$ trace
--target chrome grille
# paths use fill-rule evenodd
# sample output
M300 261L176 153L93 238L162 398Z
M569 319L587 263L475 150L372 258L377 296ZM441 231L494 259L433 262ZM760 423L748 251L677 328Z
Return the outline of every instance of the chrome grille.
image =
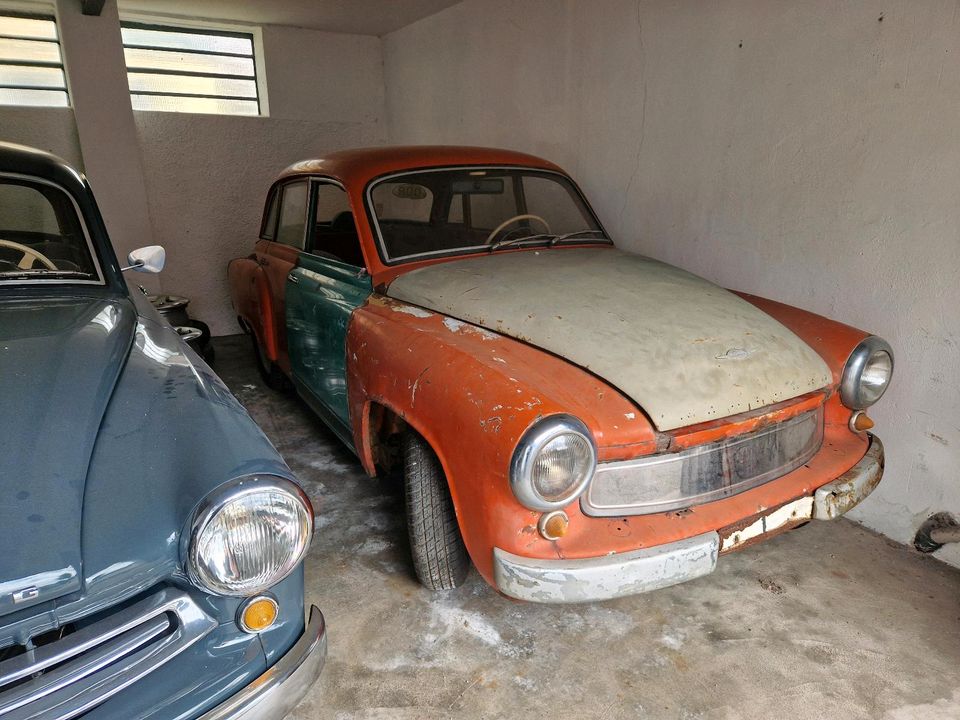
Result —
M102 619L79 629L60 640L24 652L0 663L0 720L67 720L78 716L112 696L166 662L204 636L216 626L216 622L202 611L185 592L172 589L164 589Z
M820 448L823 438L823 410L819 408L754 432L678 452L648 456L629 461L600 464L593 480L580 501L584 514L594 516L617 516L659 513L714 501L740 493L782 476L806 463Z

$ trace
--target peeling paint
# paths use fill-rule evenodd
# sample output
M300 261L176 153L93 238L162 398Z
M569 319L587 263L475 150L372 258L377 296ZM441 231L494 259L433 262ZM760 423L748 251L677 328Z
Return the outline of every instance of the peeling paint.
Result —
M413 316L419 318L428 318L433 316L433 313L418 307L409 305L393 304L390 306L393 311Z

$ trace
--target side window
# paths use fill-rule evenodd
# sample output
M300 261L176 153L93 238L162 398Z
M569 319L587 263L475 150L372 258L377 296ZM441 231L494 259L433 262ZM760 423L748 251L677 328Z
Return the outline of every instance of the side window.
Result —
M312 252L317 255L328 257L362 268L365 264L363 258L358 234L346 191L337 185L325 182L319 182L316 189L315 224Z
M447 221L448 223L463 224L464 222L463 203L463 194L457 193L452 196L449 208Z
M278 189L272 194L261 229L260 239L274 240L275 235L281 191Z
M307 212L308 182L297 182L284 186L280 205L279 222L276 234L276 241L283 244L298 248L303 249Z

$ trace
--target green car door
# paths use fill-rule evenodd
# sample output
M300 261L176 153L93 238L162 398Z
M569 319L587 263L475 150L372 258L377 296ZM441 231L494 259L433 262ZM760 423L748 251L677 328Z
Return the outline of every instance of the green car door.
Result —
M288 349L294 383L300 395L349 447L353 448L347 393L346 366L346 334L351 314L372 292L371 280L365 269L356 229L345 191L338 184L316 180L311 183L312 189L306 248L287 277L285 292L285 312Z

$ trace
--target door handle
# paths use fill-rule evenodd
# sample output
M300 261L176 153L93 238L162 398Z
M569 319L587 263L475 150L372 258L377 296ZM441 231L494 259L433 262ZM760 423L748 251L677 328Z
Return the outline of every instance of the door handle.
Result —
M299 277L294 274L291 273L287 278L291 283L297 284L301 283Z

